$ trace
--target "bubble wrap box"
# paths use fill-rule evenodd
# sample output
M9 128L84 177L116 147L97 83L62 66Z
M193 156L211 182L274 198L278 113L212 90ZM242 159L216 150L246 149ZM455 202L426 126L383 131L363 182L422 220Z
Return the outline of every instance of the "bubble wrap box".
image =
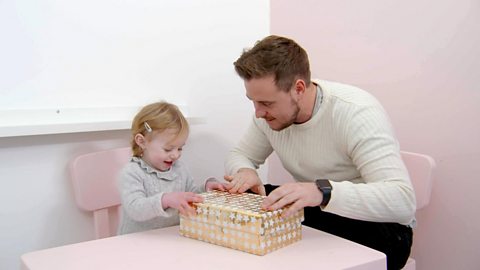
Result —
M286 219L279 217L285 208L272 211L264 211L259 207L265 196L254 194L245 193L241 194L229 194L228 192L212 191L200 194L204 197L204 202L194 204L197 215L190 217L180 215L180 235L258 255L264 255L270 252L301 240L302 224L304 214L302 210Z

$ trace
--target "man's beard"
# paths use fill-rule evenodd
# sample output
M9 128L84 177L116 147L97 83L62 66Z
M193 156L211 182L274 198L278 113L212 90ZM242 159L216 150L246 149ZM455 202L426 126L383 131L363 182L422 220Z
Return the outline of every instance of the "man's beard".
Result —
M295 102L292 98L291 100L291 104L295 107L294 111L288 121L282 124L280 127L276 128L271 128L276 131L280 131L290 126L295 123L295 119L296 120L299 113L300 109L297 102Z

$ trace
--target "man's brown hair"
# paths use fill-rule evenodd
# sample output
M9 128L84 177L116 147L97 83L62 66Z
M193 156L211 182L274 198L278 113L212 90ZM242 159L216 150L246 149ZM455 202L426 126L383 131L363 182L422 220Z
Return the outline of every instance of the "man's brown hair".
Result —
M242 79L247 80L261 78L268 76L273 75L277 87L284 91L289 91L295 80L300 79L304 80L307 86L310 85L310 70L308 56L305 50L294 41L290 39L283 37L272 35L257 42L253 48L244 50L242 54L234 63L235 69L237 73Z

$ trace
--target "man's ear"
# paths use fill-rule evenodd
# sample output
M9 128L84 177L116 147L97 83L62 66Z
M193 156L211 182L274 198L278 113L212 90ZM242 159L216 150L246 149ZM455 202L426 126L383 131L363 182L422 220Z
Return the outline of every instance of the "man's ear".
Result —
M304 93L305 93L307 86L304 80L300 79L297 79L294 84L294 89L293 93L299 100Z
M137 133L134 138L136 143L142 150L145 149L146 138L140 133Z

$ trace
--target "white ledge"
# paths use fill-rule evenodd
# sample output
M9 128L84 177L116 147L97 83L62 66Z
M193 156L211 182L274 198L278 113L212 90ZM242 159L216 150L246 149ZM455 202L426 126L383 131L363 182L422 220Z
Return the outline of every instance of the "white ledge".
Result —
M25 109L7 110L0 110L0 137L10 137L36 135L72 133L130 129L132 120L136 113L139 111L140 107L106 107L104 108L74 108L52 109L41 109L29 110ZM198 124L206 122L202 118L189 116L185 113L186 109L184 106L179 106L186 117L190 124Z

